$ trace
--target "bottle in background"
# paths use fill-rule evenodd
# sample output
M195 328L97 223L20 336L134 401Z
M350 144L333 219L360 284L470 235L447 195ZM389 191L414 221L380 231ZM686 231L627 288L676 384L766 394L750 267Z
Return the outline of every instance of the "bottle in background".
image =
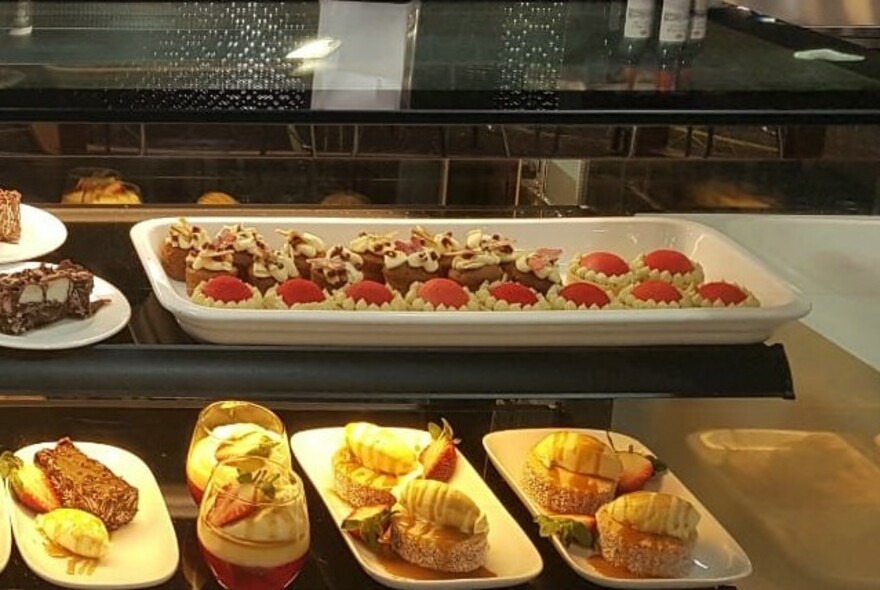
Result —
M654 22L655 12L655 0L627 0L623 18L622 35L617 46L617 58L622 65L623 77L629 89L634 88L638 72L638 67L648 49Z
M688 38L691 8L691 0L662 0L662 7L660 13L656 52L658 63L656 86L659 91L663 92L675 90L676 74L683 49Z
M708 18L708 0L692 0L690 22L688 30L688 37L682 50L679 62L678 87L684 90L689 89L691 84L691 68L695 59L702 49L707 30Z

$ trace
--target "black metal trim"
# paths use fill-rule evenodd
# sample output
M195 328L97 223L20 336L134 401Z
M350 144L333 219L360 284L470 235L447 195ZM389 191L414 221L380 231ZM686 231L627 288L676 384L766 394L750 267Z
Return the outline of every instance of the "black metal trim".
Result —
M51 397L176 397L320 400L343 399L587 399L674 397L701 398L794 397L792 376L782 344L725 346L673 346L594 348L409 348L372 349L210 346L200 345L102 345L91 348L51 353L4 351L0 356L0 372L6 393L34 393Z

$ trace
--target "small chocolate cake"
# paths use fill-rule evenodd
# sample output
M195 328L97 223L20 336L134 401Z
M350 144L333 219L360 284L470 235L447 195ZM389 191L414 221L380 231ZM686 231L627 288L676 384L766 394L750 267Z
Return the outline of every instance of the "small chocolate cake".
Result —
M66 260L55 266L44 264L36 268L0 275L0 332L16 335L46 324L52 323L68 317L80 319L90 317L94 310L90 300L94 282L94 275L83 267Z

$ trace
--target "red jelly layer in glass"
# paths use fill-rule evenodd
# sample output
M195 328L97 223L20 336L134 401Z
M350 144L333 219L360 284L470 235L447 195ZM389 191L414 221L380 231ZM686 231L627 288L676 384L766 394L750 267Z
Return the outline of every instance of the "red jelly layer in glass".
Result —
M218 558L207 550L200 542L199 545L204 558L219 584L228 590L281 590L290 584L296 578L303 566L306 559L305 555L294 561L271 568L262 568L239 566Z
M189 477L187 477L187 485L190 493L193 499L198 506L200 504L204 494L204 490L195 485Z

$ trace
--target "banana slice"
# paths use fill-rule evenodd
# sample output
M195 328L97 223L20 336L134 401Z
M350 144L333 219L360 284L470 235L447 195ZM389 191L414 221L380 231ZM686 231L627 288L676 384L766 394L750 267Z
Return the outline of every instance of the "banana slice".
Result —
M446 526L457 529L467 534L479 534L488 530L488 522L484 513L468 495L441 481L417 479L410 482L402 492L398 501L403 507L415 517L440 526Z
M603 507L613 519L645 533L669 535L685 541L692 539L701 516L688 501L673 495L653 492L640 491L623 495Z
M618 479L623 469L622 465L615 451L597 438L584 434L572 432L555 432L546 437L536 445L533 451L541 463L548 469L557 466L572 472L588 475L592 475L614 481Z
M38 529L48 540L72 553L86 558L99 559L108 553L110 541L108 532L103 522L95 516L82 510L66 508L60 508L44 514L37 515L35 523Z
M398 475L407 473L415 469L417 462L415 450L389 430L370 423L358 422L347 424L345 428L345 437L347 445L355 457L365 466L376 471Z

